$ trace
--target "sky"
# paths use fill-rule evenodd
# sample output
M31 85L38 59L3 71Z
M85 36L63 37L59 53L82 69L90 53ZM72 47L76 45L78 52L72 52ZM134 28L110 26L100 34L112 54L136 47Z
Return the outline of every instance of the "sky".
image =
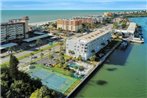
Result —
M147 9L147 0L1 0L1 9L4 10L142 10Z

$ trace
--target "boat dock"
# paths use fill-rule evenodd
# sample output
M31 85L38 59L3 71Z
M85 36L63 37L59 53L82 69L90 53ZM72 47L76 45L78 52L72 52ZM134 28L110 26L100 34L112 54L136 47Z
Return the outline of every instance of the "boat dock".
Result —
M144 39L142 38L143 39L137 38L123 38L123 40L124 40L135 43L143 44L144 43Z
M144 43L144 39L140 40L140 38L134 38L130 41L136 43Z

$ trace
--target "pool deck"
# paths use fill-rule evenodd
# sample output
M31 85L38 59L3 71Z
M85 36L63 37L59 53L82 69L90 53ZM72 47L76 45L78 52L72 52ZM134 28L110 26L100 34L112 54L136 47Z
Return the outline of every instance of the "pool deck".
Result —
M70 93L65 97L68 98L73 96L71 96L79 87L79 86L83 84L86 80L97 68L97 67L103 63L104 63L104 62L113 51L122 43L120 42L119 42L105 55L97 64L89 73L90 74L86 74L88 75L82 80L81 81Z

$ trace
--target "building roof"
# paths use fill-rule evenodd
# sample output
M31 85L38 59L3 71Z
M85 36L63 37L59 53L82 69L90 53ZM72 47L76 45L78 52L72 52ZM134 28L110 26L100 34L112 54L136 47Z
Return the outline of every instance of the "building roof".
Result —
M109 25L107 26L102 28L97 30L97 31L92 32L83 36L76 38L73 39L79 40L79 41L84 43L88 43L96 39L97 38L102 36L110 32L111 31L111 27L113 26Z
M11 47L18 45L15 43L6 43L8 44L0 45L0 50Z
M45 34L43 35L42 35L30 38L26 39L25 39L22 41L29 42L42 38L50 36L50 34Z
M133 34L135 31L136 27L136 23L132 22L131 22L127 30L128 32Z
M110 30L98 30L96 31L81 37L79 39L81 42L88 43L96 39L97 38L102 36L110 32Z
M1 26L11 25L20 24L25 24L25 22L4 22L6 23L1 23Z

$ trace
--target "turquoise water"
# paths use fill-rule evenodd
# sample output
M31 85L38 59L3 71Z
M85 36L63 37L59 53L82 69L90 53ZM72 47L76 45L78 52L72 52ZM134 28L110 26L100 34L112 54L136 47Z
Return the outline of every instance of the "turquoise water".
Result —
M2 13L2 22L6 22L10 19L15 19L25 16L29 16L30 19L29 22L39 22L53 20L61 18L71 18L77 16L81 16L94 15L98 15L103 13L104 12L110 11L111 10L109 10L105 11L107 10L2 10L1 15ZM112 10L111 11L112 12L123 11L121 10Z
M133 18L129 19L137 23L143 27L143 32L145 40L145 43L143 44L132 44L128 47L126 51L121 51L117 49L113 54L109 57L110 63L105 63L102 68L98 71L94 75L81 89L75 97L76 98L147 98L147 17L143 17L145 18ZM102 83L99 82L101 81Z
M69 63L68 65L71 67L77 67L80 66L75 63Z

